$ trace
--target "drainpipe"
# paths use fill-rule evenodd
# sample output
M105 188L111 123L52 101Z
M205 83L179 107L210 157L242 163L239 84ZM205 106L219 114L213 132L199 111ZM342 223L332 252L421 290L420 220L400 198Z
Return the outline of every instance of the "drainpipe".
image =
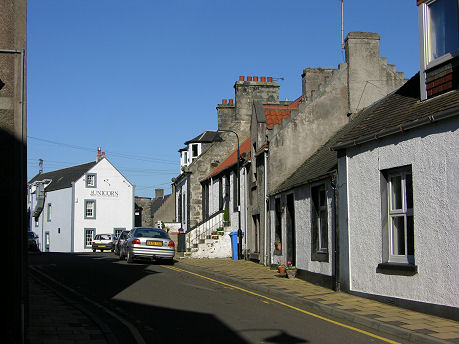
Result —
M339 267L339 240L338 221L338 217L339 203L338 199L339 193L337 185L337 172L335 171L331 177L331 185L334 191L333 202L334 200L334 226L333 224L334 230L334 243L333 256L333 260L334 268L333 266L334 273L333 271L334 287L335 291L340 291Z
M72 195L71 200L72 198L71 211L71 224L70 228L71 232L71 247L70 251L73 253L75 251L74 248L74 231L75 211L75 183L76 182L72 181Z
M268 151L265 147L264 152L264 264L266 267L268 258L267 251L267 221L268 215L267 217L268 208L267 187L268 184L267 179L268 181L267 165Z

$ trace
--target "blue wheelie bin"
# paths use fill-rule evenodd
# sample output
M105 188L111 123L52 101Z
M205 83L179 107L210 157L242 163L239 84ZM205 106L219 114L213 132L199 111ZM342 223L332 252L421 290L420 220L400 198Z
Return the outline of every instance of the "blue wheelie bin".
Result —
M238 260L238 233L236 232L231 232L229 234L231 238L232 254L232 259L234 260Z

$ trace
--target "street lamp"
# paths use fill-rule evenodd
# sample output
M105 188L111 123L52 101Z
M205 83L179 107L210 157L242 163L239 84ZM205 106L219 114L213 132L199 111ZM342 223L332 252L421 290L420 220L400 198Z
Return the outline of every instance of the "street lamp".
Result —
M237 133L235 131L231 130L220 129L216 131L219 132L228 132L232 133L236 135L237 143L237 175L236 173L237 179L237 194L238 216L238 259L242 259L242 236L241 221L241 217L240 190L240 152L239 137Z

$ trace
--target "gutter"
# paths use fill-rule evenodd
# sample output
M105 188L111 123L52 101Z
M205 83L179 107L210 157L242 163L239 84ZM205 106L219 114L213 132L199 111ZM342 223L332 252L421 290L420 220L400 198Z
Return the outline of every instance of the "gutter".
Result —
M440 121L446 119L454 117L459 115L459 106L454 108L439 112L438 114L426 117L407 123L403 125L395 126L381 131L377 133L366 135L357 139L344 142L340 144L331 147L330 150L335 151L344 149L355 146L385 137L398 133L425 125Z
M268 198L267 193L268 177L267 166L268 152L268 148L265 148L264 151L264 204L264 265L267 266L267 261L268 257L267 252L267 238L268 228L267 223L268 215L267 217L268 209Z

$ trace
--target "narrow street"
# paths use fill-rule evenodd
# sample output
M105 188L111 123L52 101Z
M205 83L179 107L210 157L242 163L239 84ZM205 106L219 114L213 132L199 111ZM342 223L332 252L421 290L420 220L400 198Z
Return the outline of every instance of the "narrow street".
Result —
M294 307L286 307L281 300L255 293L245 292L242 288L201 277L197 274L191 274L180 268L180 261L173 266L137 262L129 265L111 253L69 254L48 253L29 255L29 262L33 275L49 276L57 289L77 292L69 296L81 295L80 302L110 328L119 343L141 342L150 343L176 342L183 341L195 343L213 342L236 343L382 343L385 341L370 337L364 333L331 323L304 313ZM380 335L387 339L388 335Z

